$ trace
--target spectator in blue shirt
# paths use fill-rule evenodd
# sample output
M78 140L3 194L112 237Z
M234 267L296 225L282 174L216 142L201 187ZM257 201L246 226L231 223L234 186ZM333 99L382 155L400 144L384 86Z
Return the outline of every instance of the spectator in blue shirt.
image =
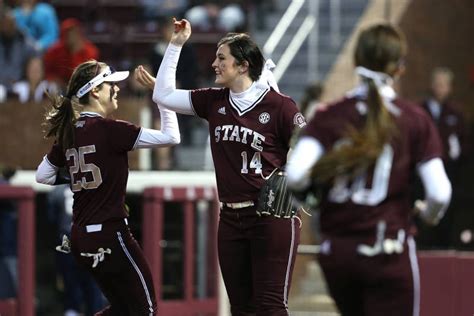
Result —
M19 29L24 33L28 40L32 41L37 52L42 53L58 40L59 32L59 26L57 16L54 7L46 3L36 3L36 0L16 0L20 3L14 10L14 15Z
M27 44L22 34L17 29L14 18L10 11L0 9L0 69L2 70L0 73L0 85L10 88L13 83L22 79L23 70L26 62L33 52L33 48Z

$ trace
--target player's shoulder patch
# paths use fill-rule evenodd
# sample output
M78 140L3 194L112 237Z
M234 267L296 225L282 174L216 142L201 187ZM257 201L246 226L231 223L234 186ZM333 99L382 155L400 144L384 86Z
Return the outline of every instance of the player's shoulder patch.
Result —
M294 125L299 126L297 127L302 128L306 125L306 121L302 113L301 112L296 112L293 118L293 121Z

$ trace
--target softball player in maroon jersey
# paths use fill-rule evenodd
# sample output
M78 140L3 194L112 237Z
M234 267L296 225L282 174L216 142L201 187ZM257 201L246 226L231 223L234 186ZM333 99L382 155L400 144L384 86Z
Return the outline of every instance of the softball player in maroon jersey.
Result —
M129 75L128 71L116 72L106 64L95 61L89 61L77 66L68 84L66 97L60 97L54 104L46 119L48 126L47 136L54 137L56 141L37 169L36 178L39 183L54 184L59 181L57 175L59 168L65 167L69 170L71 187L74 195L71 249L76 260L92 274L110 303L108 307L96 315L156 315L157 309L151 274L141 249L131 234L127 224L127 213L124 202L128 175L128 152L137 148L174 145L179 143L180 137L176 114L160 107L162 126L161 131L141 128L130 123L107 118L118 108L117 95L120 89L114 83L126 79ZM147 75L147 80L153 82L153 77L142 70L136 74L140 78ZM72 103L80 109L80 115L76 117Z
M291 277L300 231L296 218L282 219L271 216L260 217L256 214L258 194L264 182L263 176L269 175L273 169L285 165L291 135L295 126L303 126L305 122L292 99L279 93L269 68L256 44L245 34L228 34L218 43L216 58L212 65L216 73L216 83L224 87L195 90L177 90L175 86L175 72L181 48L191 34L191 26L187 20L175 22L175 29L158 73L153 97L156 102L179 113L200 116L208 121L219 197L222 204L218 234L218 250L221 269L231 305L232 315L256 315L265 316L288 315L287 303Z
M359 37L355 52L356 73L361 77L361 84L342 99L317 112L303 132L295 147L287 166L289 185L298 190L304 190L311 182L311 173L322 188L322 193L320 221L322 237L321 249L318 257L331 293L342 315L393 316L419 315L420 292L418 266L412 230L413 209L428 223L435 224L440 220L450 201L451 187L443 166L441 141L432 121L420 107L402 100L397 97L391 85L403 68L402 60L405 53L405 44L402 34L390 25L375 25L363 31ZM426 201L418 201L412 208L410 196L412 180L416 173L421 177L425 191Z

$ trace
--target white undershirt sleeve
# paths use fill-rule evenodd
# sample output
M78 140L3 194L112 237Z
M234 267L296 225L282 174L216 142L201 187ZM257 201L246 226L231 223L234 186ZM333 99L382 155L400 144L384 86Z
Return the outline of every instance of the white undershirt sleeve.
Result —
M176 89L176 71L178 62L182 47L177 46L170 43L165 53L157 74L153 94L153 101L169 109L178 113L190 115L195 115L190 99L190 90L184 90Z
M419 216L428 224L436 225L442 217L443 217L450 202L452 193L452 189L451 184L446 174L442 160L439 158L435 158L418 165L417 170L424 186L426 203L418 201L415 206L420 211Z
M163 147L179 144L180 142L180 134L178 122L177 118L176 113L168 109L163 108L160 104L158 106L160 113L161 126L161 130L155 130L146 128L142 128L138 139L135 148L140 149L140 148Z
M57 174L59 168L50 163L46 156L44 156L42 161L38 167L37 166L36 175L35 173L36 182L49 185L53 185L55 183Z
M294 190L302 190L310 185L310 173L312 168L324 153L324 149L321 143L315 138L307 136L303 136L297 143L292 151L291 155L285 169L287 174L288 186Z

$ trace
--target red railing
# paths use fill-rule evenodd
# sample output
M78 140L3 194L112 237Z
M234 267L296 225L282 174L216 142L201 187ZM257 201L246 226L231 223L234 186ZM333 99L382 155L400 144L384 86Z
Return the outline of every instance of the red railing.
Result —
M17 202L18 218L18 226L17 230L18 242L18 291L16 299L0 300L0 315L5 316L31 316L35 315L34 309L35 277L35 233L34 192L32 188L26 187L15 187L7 185L0 185L0 199L9 199Z
M218 307L217 288L218 276L217 269L217 224L219 209L215 189L206 187L157 187L144 190L144 205L142 233L143 248L153 275L159 313L168 316L185 316L201 315L216 316ZM183 269L184 273L183 280L184 290L183 299L175 300L164 300L162 291L163 279L163 251L162 244L164 228L164 202L178 202L183 205L184 217L183 230L184 252ZM206 257L210 259L207 268L207 279L210 283L211 290L206 298L197 298L195 292L195 253L196 227L195 223L196 209L196 202L201 200L209 201L209 223L207 249Z
M470 315L474 315L474 301L471 296L474 291L474 252L445 251L419 251L419 257L421 284L421 316L442 316L451 315L455 316Z

